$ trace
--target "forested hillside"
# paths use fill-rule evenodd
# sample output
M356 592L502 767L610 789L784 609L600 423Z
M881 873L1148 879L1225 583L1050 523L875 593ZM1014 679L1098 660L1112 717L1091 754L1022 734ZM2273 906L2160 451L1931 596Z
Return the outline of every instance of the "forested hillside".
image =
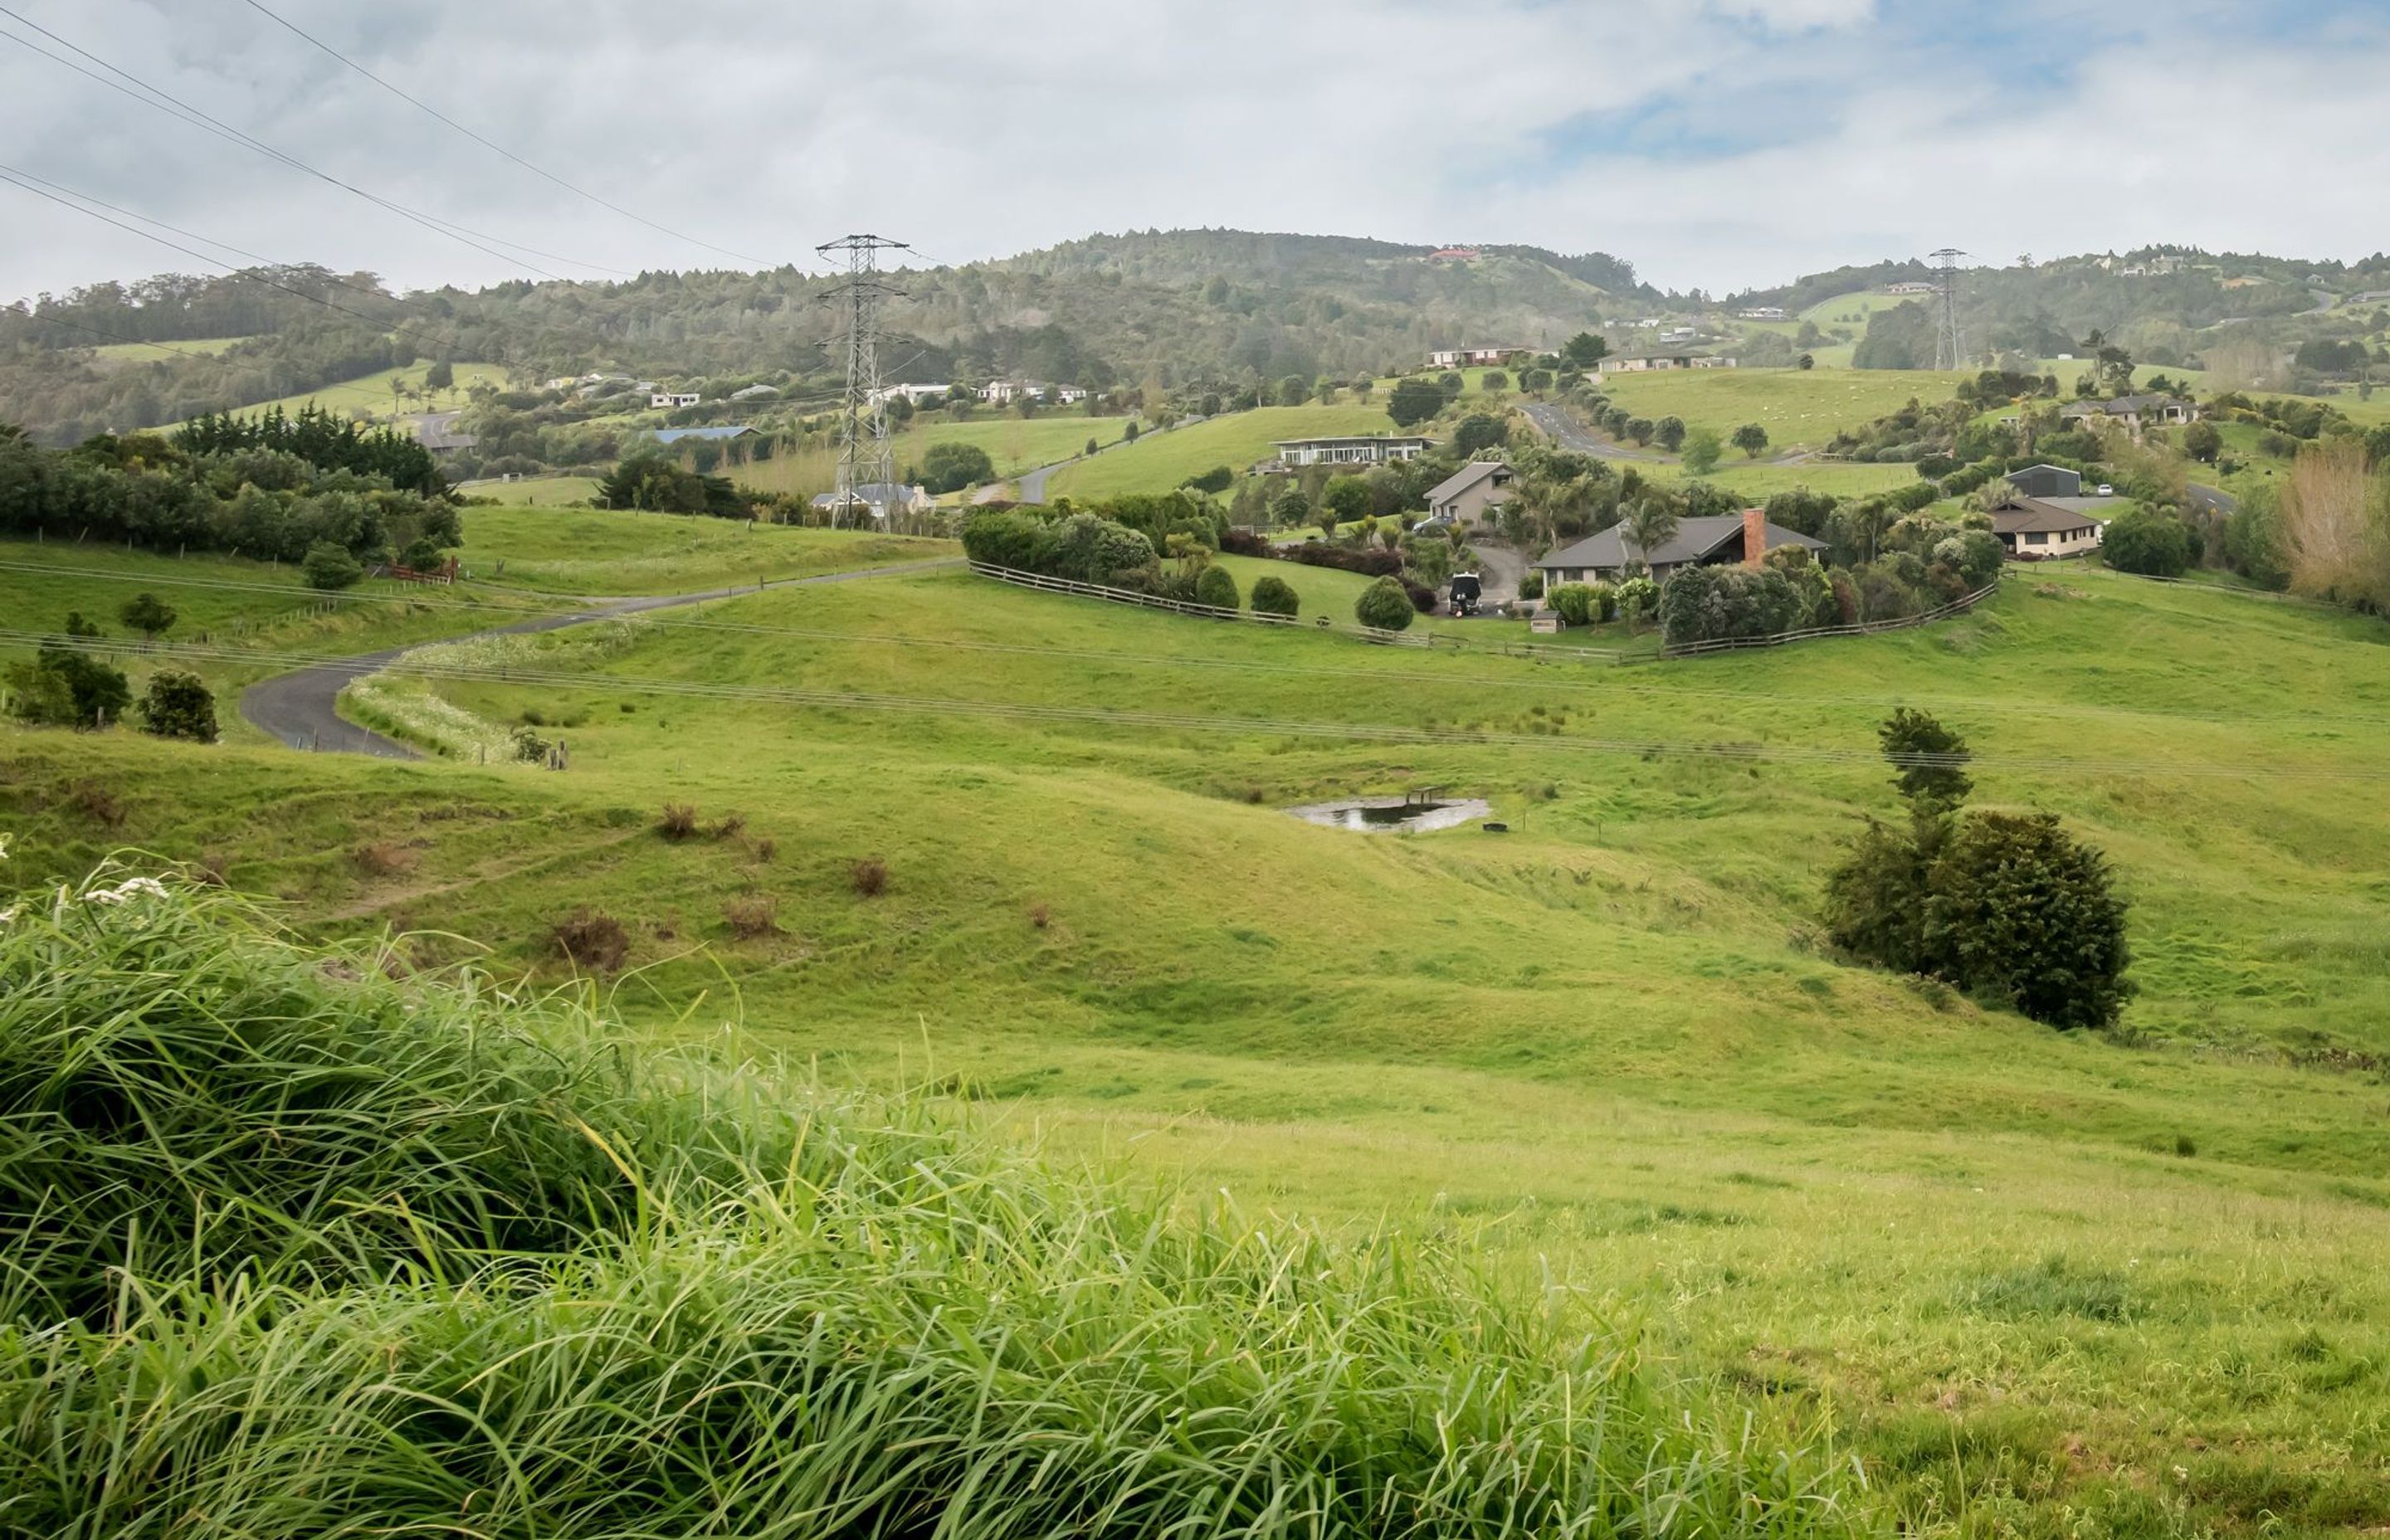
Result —
M1415 366L1428 349L1468 342L1548 347L1607 322L1618 348L1635 346L1634 319L1660 314L1695 322L1747 363L1792 363L1793 351L1856 338L1863 317L1835 314L1830 302L1928 276L1916 261L1841 269L1723 302L1653 288L1617 256L1491 245L1456 255L1367 238L1187 229L1093 237L998 261L948 268L923 252L885 314L897 340L881 360L896 379L936 382L1017 373L1095 388L1142 388L1150 397L1193 383L1240 386ZM620 283L524 283L394 295L374 276L294 266L212 278L168 275L134 284L105 283L0 309L0 417L56 444L286 398L431 359L495 366L521 382L602 368L695 383L770 379L798 399L831 383L838 310L821 302L829 282L788 266L759 272L649 273ZM2368 340L2384 327L2371 290L2390 290L2390 258L2347 265L2154 249L2115 256L1969 268L1960 276L1961 319L1973 348L2041 357L2076 350L2078 339L2101 329L2146 362L2182 367L2211 349L2256 343L2281 355L2323 338ZM1733 309L1763 303L1819 313L1816 339L1736 326Z

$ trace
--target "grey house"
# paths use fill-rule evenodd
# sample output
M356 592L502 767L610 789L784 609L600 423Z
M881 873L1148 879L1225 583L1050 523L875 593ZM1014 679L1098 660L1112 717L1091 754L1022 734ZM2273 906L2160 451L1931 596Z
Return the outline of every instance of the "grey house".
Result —
M2029 467L2011 473L2006 479L2020 496L2032 498L2070 497L2081 495L2081 476L2079 472L2044 464Z
M1545 556L1535 564L1547 584L1616 580L1639 561L1655 580L1663 580L1680 566L1756 562L1765 552L1792 546L1805 549L1815 557L1828 549L1824 542L1767 521L1760 510L1751 509L1742 514L1682 519L1674 536L1648 554L1637 550L1623 527L1613 527Z
M1426 494L1429 517L1444 519L1458 524L1472 526L1484 521L1489 513L1511 496L1514 473L1510 466L1499 461L1472 461Z

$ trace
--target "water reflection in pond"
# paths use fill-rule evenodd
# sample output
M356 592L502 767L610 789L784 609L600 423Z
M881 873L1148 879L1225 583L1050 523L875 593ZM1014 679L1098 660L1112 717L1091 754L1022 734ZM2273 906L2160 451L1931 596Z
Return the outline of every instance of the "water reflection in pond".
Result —
M1290 808L1286 811L1309 823L1349 830L1420 832L1456 828L1491 815L1491 804L1483 799L1456 799L1429 802L1406 802L1399 798L1358 799Z

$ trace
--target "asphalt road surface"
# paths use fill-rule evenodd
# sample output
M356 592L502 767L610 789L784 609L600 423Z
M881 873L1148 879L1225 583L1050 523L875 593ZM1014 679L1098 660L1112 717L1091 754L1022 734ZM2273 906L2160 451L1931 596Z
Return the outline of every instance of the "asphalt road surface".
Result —
M395 648L329 661L260 681L244 691L238 703L242 717L289 747L306 751L359 754L408 761L425 756L409 746L341 719L337 711L338 695L348 683L388 665L411 648ZM743 585L688 594L587 600L559 598L558 603L585 603L588 608L577 613L543 616L474 635L483 636L536 633L757 592L757 588ZM785 580L768 585L776 587L827 584L922 571L956 564L951 558Z

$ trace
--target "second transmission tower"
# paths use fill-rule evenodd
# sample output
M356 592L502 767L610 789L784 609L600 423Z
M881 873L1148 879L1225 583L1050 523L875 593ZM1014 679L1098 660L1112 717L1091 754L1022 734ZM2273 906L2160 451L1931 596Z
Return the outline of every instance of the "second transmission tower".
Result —
M1947 247L1928 254L1938 270L1938 306L1935 369L1946 371L1956 370L1963 366L1964 353L1957 318L1958 263L1969 253Z
M903 501L896 489L884 391L880 372L880 307L885 299L903 293L880 276L876 258L882 250L907 250L904 243L867 234L849 236L816 248L824 256L844 256L847 275L826 292L824 300L842 302L844 309L845 388L840 420L838 468L833 504L834 523L891 520Z

